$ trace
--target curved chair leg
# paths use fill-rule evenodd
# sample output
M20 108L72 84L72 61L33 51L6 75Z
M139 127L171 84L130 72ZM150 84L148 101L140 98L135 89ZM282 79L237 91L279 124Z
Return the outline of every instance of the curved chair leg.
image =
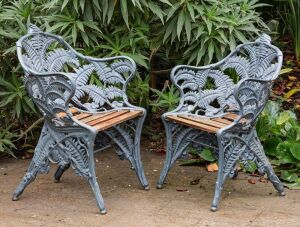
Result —
M104 200L101 193L100 188L96 179L95 171L94 166L94 164L90 166L90 173L91 175L89 179L88 180L93 192L95 196L97 205L100 210L100 214L106 214L107 212L104 204ZM93 161L94 163L94 160Z
M55 183L59 183L61 178L61 177L66 170L70 168L70 163L68 163L64 165L59 165L59 166L56 171L54 175L54 181Z
M279 193L282 196L286 195L285 194L284 190L284 186L275 173L269 161L264 152L263 147L260 142L259 137L258 139L257 135L255 131L255 135L253 139L252 138L251 148L253 152L257 158L260 163L262 163L263 169L265 173L266 171L269 180L271 181L274 187Z
M164 166L159 178L157 185L157 189L159 189L163 188L163 185L167 175L170 169L174 163L173 154L174 153L172 147L172 131L171 124L165 121L167 120L163 119L164 127L165 125L166 135L166 158L164 164Z
M50 166L49 167L49 162L48 155L52 146L54 142L49 133L47 133L47 127L48 126L44 125L37 145L35 149L34 155L27 171L25 175L15 190L13 194L12 200L15 201L19 200L19 198L25 189L30 183L34 181L38 173L48 173Z
M35 180L36 176L39 171L39 167L35 165L35 163L36 162L32 161L27 171L27 172L15 190L13 194L12 200L15 201L19 200L19 198L24 191L27 186L32 182Z
M221 141L221 137L219 135L218 138L218 145L219 149L218 162L218 171L217 180L215 186L215 191L211 207L211 211L217 211L219 205L221 194L223 188L224 180L223 168L224 156L224 148Z
M107 212L105 207L104 202L96 177L95 169L94 156L94 148L93 150L94 144L95 136L91 136L91 137L88 142L87 140L88 154L88 165L89 173L88 177L86 174L86 177L90 185L95 196L97 205L100 210L100 214L106 214Z
M132 157L133 155L133 166L136 173L140 182L144 188L146 190L150 190L149 185L145 175L141 159L140 154L140 147L141 133L143 124L145 117L145 116L138 118L135 132L134 145Z

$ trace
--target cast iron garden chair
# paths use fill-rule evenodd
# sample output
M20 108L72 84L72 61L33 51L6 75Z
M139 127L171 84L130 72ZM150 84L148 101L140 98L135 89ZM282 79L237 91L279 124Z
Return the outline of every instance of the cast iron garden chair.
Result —
M130 80L135 76L136 66L133 60L127 57L123 56L100 59L84 56L73 49L59 36L43 32L33 25L29 25L28 34L19 39L17 43L17 54L22 67L25 73L24 82L27 90L32 99L44 117L45 122L29 168L13 195L13 200L18 200L27 185L34 180L38 173L48 173L50 161L59 165L55 175L55 181L58 182L64 171L71 165L77 174L86 178L90 184L95 195L98 206L102 214L106 213L103 199L96 179L94 163L94 142L97 134L97 139L110 142L117 152L120 158L129 160L145 190L149 188L140 159L140 139L142 126L147 112L142 108L131 105L126 95L126 88ZM93 84L92 80L98 82Z
M181 97L179 106L174 110L163 115L162 119L166 130L167 152L165 163L156 188L162 188L164 182L168 172L174 163L179 157L187 155L187 151L190 146L196 147L200 150L206 147L212 148L218 158L218 174L215 188L215 192L211 207L212 212L217 210L224 182L227 177L235 178L237 174L236 167L238 160L247 166L251 160L256 163L260 174L267 173L268 177L280 195L284 195L284 187L274 172L265 154L256 132L255 125L259 115L266 105L273 82L277 77L282 65L282 52L276 47L270 44L271 38L264 34L256 41L238 46L234 52L218 63L202 67L195 67L184 65L176 66L171 73L171 80L180 91ZM240 78L236 85L229 74Z

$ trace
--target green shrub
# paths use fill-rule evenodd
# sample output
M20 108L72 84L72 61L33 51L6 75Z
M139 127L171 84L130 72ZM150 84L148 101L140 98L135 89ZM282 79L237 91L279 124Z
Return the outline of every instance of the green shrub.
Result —
M24 90L15 51L15 42L27 32L26 26L28 22L34 23L46 31L55 33L64 37L68 43L84 54L99 57L104 57L116 55L126 55L132 58L137 62L139 76L130 85L128 89L129 97L132 102L147 108L150 104L148 78L149 63L152 56L158 51L164 55L177 59L176 63L185 63L202 64L219 59L238 43L254 37L265 24L261 21L260 16L255 10L261 5L255 0L201 0L113 0L94 1L86 0L16 0L12 1L0 0L0 76L5 82L1 83L0 104L1 108L0 115L11 116L0 121L0 125L9 125L17 119L22 119L19 124L14 123L11 130L23 130L29 127L37 117L34 106ZM156 110L173 108L179 101L178 92L172 85L167 92L154 91L159 98L150 105Z
M265 4L259 4L257 0L244 0L240 1L232 0L180 0L182 1L172 0L170 6L163 11L164 15L165 25L159 22L153 24L151 44L153 51L165 48L166 52L187 63L192 63L197 65L202 64L207 64L213 61L222 59L228 52L236 47L237 43L244 42L257 36L261 28L266 28L265 24L261 19L259 13L254 10Z
M266 153L271 159L271 163L276 166L276 170L281 172L281 179L285 181L292 182L293 184L288 184L289 187L294 188L300 188L300 178L298 178L300 171L300 125L296 118L295 114L290 111L284 111L280 110L280 105L273 101L269 101L267 105L257 123L257 129L258 135L263 144Z

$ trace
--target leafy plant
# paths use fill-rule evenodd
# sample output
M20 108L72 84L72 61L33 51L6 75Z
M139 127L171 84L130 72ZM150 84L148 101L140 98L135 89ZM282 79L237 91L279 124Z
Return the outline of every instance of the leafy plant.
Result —
M17 74L13 73L10 79L6 80L2 77L0 77L0 87L2 87L2 91L0 93L1 100L0 103L0 108L4 108L11 113L13 118L19 118L23 119L23 118L25 114L29 114L33 112L35 113L36 111L32 101L31 100L28 96L25 89L24 85L16 75Z
M155 94L157 97L157 99L156 100L151 102L151 106L153 107L153 111L155 112L159 109L161 109L168 110L168 111L172 110L178 105L180 98L179 92L174 85L169 86L168 84L163 90L164 91L160 91L156 89L151 89Z
M169 1L173 4L164 10L166 23L162 24L158 23L154 24L152 30L154 34L152 40L152 51L154 52L160 48L165 47L168 53L172 55L177 52L181 54L177 58L181 58L183 52L183 60L189 63L194 63L198 65L201 63L207 64L214 60L220 60L229 50L233 50L239 42L246 43L249 37L251 39L259 33L259 29L267 27L260 17L259 13L255 11L258 7L265 5L257 2L259 0L245 0L241 1L231 0L206 0L200 1L182 0L180 1Z
M297 174L300 174L300 125L296 118L295 114L290 111L280 111L280 104L270 100L258 121L257 126L257 130L259 137L263 144L266 154L272 159L271 163L276 166L276 170L281 172L281 179L289 182L293 182L294 184L291 188L300 187L300 181Z
M149 101L150 103L149 96L149 76L146 76L144 80L143 80L139 74L130 82L130 83L127 89L127 94L131 103L141 106L147 109L149 109Z
M206 162L216 162L217 160L217 159L211 150L207 148L205 148L199 152L196 148L190 147L189 152L190 156L191 154L193 158L189 160L184 161L181 165L183 166L196 165L200 165L205 163Z
M16 148L12 141L15 136L17 136L13 133L9 131L9 127L1 129L0 130L0 153L6 153L14 157L13 149L17 149Z
M286 4L288 4L288 6L286 8L286 24L291 35L293 40L294 46L294 50L297 61L300 61L300 22L299 24L300 18L300 1L298 0L288 0Z

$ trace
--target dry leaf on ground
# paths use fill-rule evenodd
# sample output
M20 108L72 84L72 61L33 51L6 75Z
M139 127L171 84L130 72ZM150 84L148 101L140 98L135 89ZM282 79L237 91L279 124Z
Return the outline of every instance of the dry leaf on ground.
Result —
M218 165L215 163L213 163L206 166L207 167L207 171L210 172L217 172L218 170Z
M252 178L249 178L248 181L248 183L252 184L256 184L256 179Z

